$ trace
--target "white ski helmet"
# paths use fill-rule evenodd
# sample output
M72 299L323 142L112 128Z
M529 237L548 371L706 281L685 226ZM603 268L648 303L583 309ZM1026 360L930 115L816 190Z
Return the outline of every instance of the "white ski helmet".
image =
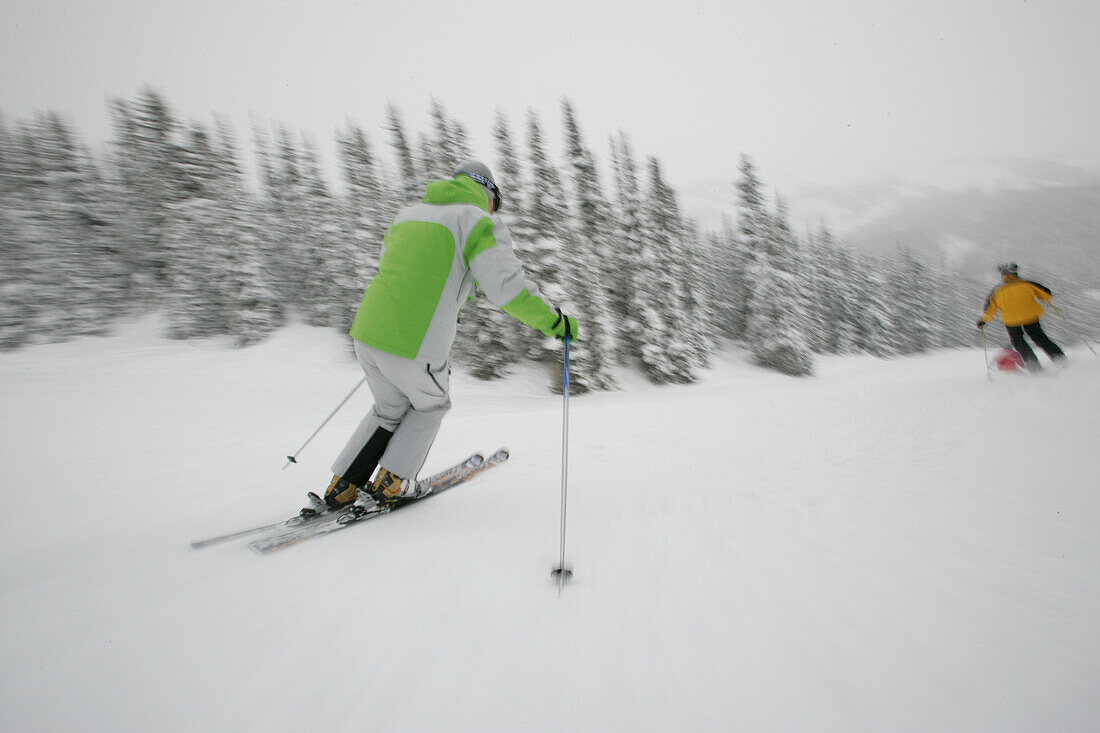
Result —
M495 200L496 204L494 211L499 211L502 205L502 195L489 168L481 162L473 160L468 160L461 163L457 168L454 175L466 175L485 188L491 199Z

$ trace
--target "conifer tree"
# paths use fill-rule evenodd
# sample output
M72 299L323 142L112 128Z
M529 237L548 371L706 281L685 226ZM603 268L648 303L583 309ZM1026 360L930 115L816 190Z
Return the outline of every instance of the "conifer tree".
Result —
M694 327L687 313L686 281L680 268L684 258L682 238L684 234L674 193L664 180L657 159L651 156L647 162L647 189L642 211L643 251L637 281L631 286L638 294L635 302L641 317L641 330L637 340L642 344L639 356L650 379L658 383L666 382L687 383L696 380L695 368L700 362L692 347L691 338Z
M384 234L393 215L382 185L372 149L364 132L357 125L350 125L348 130L338 134L337 142L346 188L345 202L347 229L355 253L354 267L364 285L376 273Z
M855 285L851 278L854 265L843 248L839 246L832 232L823 223L815 236L811 238L811 259L814 263L809 279L814 305L809 315L812 331L809 342L813 350L820 353L841 354L853 353L856 349L858 311L855 304Z
M741 230L741 235L750 253L748 313L746 335L756 363L793 376L812 374L812 358L797 321L797 280L791 269L790 249L795 244L786 237L786 227L777 224L767 210L760 183L750 159L742 155L741 177L738 183Z
M852 253L851 258L853 265L851 272L851 280L858 312L856 346L859 351L879 356L887 356L899 353L900 347L894 322L885 267L884 263L867 255Z
M551 302L561 307L566 295L565 257L573 237L566 194L558 168L551 160L547 151L540 118L534 110L528 110L525 131L527 168L523 186L529 193L527 198L525 235L522 250L525 267L530 276ZM559 349L553 340L541 338L536 334L533 342L529 342L528 358L557 364L561 361L556 355ZM561 371L551 376L551 389L561 389Z
M176 339L231 334L239 345L257 342L283 323L283 311L265 262L267 231L262 213L246 191L232 134L225 120L218 120L215 134L196 122L190 124L189 144L181 153L190 183L185 189L192 195L174 205L163 242L170 255L168 268L170 335Z
M180 152L179 125L163 97L155 91L146 87L133 102L112 100L111 109L115 130L114 153L114 167L118 174L126 217L119 224L122 229L120 240L130 245L125 255L133 269L138 286L145 294L142 300L155 298L154 293L165 285L168 266L162 240L164 232L171 224L171 206L187 198Z
M351 304L361 292L362 282L355 265L354 246L341 224L340 212L320 175L313 145L307 141L299 145L284 127L276 130L275 150L270 154L268 198L272 219L276 226L272 234L281 253L280 288L288 304L295 307L308 324L343 329L349 326L355 310Z
M610 278L607 271L610 265L615 233L606 202L600 189L598 172L593 157L585 145L571 102L562 100L563 127L565 134L565 161L570 174L570 197L574 234L567 244L565 255L568 264L566 288L569 300L561 307L577 313L585 331L571 353L575 358L577 391L612 389L617 385L612 369L617 351L617 344L607 288Z
M612 137L610 141L611 161L617 196L615 221L619 229L618 236L619 245L613 253L617 281L614 285L610 304L617 324L620 347L619 361L624 363L628 357L642 358L643 348L652 344L652 339L646 332L646 313L654 290L653 281L659 255L647 237L646 223L643 216L642 194L638 178L637 168L629 140L624 132L620 132L618 138Z
M717 332L720 336L734 340L745 340L747 325L749 292L748 287L748 271L751 257L738 233L738 227L728 218L724 216L721 231L712 235L711 240L716 273L714 308L716 312Z
M451 178L458 165L463 161L472 157L468 143L468 137L462 125L449 116L440 102L433 97L430 108L430 116L432 124L432 136L427 139L427 148L430 152L430 162L426 160L424 170L428 180Z
M507 201L498 216L507 221L509 229L517 243L517 251L525 251L522 244L530 240L532 228L529 206L531 196L524 173L524 166L516 146L508 117L498 110L495 116L492 131L496 152L496 164L493 166Z
M892 319L896 326L896 340L899 353L906 354L924 351L935 346L935 333L933 304L930 298L933 294L932 283L925 266L909 250L902 250L891 263L891 270L887 278L892 295Z
M422 185L421 178L412 149L405 131L405 127L398 109L393 104L387 104L386 111L386 121L384 127L390 134L390 142L393 147L398 166L398 181L399 207L408 205L418 200L420 196Z
M4 266L0 281L0 313L6 322L0 333L3 347L15 347L30 340L52 341L105 332L107 323L121 307L125 283L109 257L107 223L103 202L107 192L89 155L65 122L55 113L37 114L32 121L18 123L13 133L4 133L4 190L0 236Z
M698 368L708 367L714 352L718 330L718 318L714 303L717 290L717 273L713 264L716 260L709 239L703 236L696 221L686 218L683 223L684 240L682 250L682 259L679 263L679 278L683 284L685 296L685 309L688 325L685 336L690 347L694 365Z
M285 323L285 310L276 285L276 272L273 266L275 254L268 237L271 225L258 201L250 194L240 164L235 137L227 120L219 117L216 121L215 146L218 198L225 211L225 219L228 223L230 241L227 290L233 302L229 307L232 317L230 331L236 338L238 345L256 344Z

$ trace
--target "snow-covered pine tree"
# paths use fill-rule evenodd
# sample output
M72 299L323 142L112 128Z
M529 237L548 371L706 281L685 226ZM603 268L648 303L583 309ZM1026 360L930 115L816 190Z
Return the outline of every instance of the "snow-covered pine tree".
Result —
M431 155L430 161L426 160L423 171L428 180L445 179L451 178L459 163L472 157L468 142L468 137L462 125L448 115L442 104L437 99L432 98L429 112L432 128L431 136L427 140Z
M33 132L27 123L18 121L13 129L0 128L0 153L3 157L0 178L3 194L0 200L0 255L4 264L0 271L0 350L14 349L32 340L41 309L36 293L41 285L35 280L41 276L40 259L50 254L49 236L40 225L36 225L39 192L45 185L45 176L35 153Z
M30 268L29 256L22 244L16 240L14 218L16 214L17 202L13 195L18 189L18 182L14 166L14 153L12 135L4 118L0 114L0 259L6 264L0 271L0 351L10 350L20 347L30 335L30 329L26 322L31 320L23 305L24 299L19 292L21 280L25 280L25 270Z
M724 215L721 230L711 236L711 250L714 260L716 273L715 306L718 336L738 341L744 341L747 327L749 291L748 272L751 256L742 240L738 235L738 226Z
M74 325L79 335L106 333L110 321L128 310L128 278L116 260L112 238L114 221L108 204L109 190L96 162L71 128L56 113L48 113L43 120L47 140L52 141L47 147L60 151L53 167L56 172L54 186L63 214L63 226L73 259L74 267L68 287Z
M617 383L612 371L617 351L616 330L609 302L608 284L613 281L608 272L612 262L611 253L616 245L616 229L600 187L598 171L593 157L585 145L572 105L567 99L562 99L562 113L565 138L564 155L571 182L570 198L574 235L565 245L567 301L561 306L564 310L577 313L583 330L575 349L570 350L576 365L574 382L578 392L616 388Z
M812 300L811 277L809 271L812 267L803 243L792 230L788 205L784 197L777 194L773 213L771 219L773 228L772 243L775 264L784 272L789 273L791 291L788 296L791 303L788 315L803 344L808 347L814 327L809 314L816 308Z
M95 165L68 125L56 113L40 113L31 121L18 124L14 134L6 134L3 209L0 238L3 243L4 276L0 277L0 309L6 320L0 340L10 348L30 340L55 341L78 335L103 333L124 302L125 281L111 257L105 208L106 188Z
M264 209L249 191L242 169L234 133L225 117L217 117L215 124L216 199L224 212L223 219L227 222L230 240L227 250L230 256L226 262L227 310L232 318L229 331L241 346L259 342L285 323L285 310L277 288L277 271L273 262L275 254L269 240L271 224Z
M376 273L385 232L394 213L379 176L379 170L367 136L357 125L351 124L347 130L337 134L338 155L343 173L346 191L343 201L344 216L347 223L346 230L354 255L354 267L363 288Z
M140 301L155 303L157 290L165 286L168 266L161 238L170 221L170 207L186 198L181 176L179 126L162 95L146 87L133 102L116 99L109 102L115 131L113 167L117 173L123 199L120 203L126 217L117 223L120 230L117 240L127 246L122 253L132 270Z
M935 332L932 296L932 284L925 267L908 249L902 249L889 263L891 268L886 278L892 294L891 303L892 319L896 326L896 334L899 353L906 354L928 350L935 345Z
M858 313L852 276L854 266L847 253L838 243L829 228L822 224L811 242L811 287L814 305L811 315L811 323L817 335L811 343L819 353L848 354L856 352Z
M531 239L532 228L529 207L531 196L524 173L524 166L515 142L509 119L504 113L498 110L495 115L492 132L496 154L496 160L493 166L506 201L498 216L507 223L515 244L517 252L525 252L525 243Z
M565 254L573 237L567 199L560 172L548 155L541 121L537 112L528 109L525 132L527 171L522 188L529 192L525 208L527 224L522 228L527 234L523 237L522 254L527 272L550 302L560 307L566 308L565 269ZM560 365L560 358L555 355L561 350L554 341L536 336L535 341L529 344L528 358ZM560 391L562 374L559 367L551 377L550 388Z
M931 268L931 276L933 283L933 290L936 294L934 306L934 318L937 330L937 345L944 347L961 347L970 346L973 342L974 333L971 327L975 319L974 304L978 299L969 297L969 289L965 280L957 274L950 271L945 262L941 261Z
M398 109L393 104L386 104L386 120L384 127L390 134L390 143L393 148L398 168L398 208L409 205L420 199L422 194L423 184L401 115Z
M439 172L444 168L440 159L441 155L432 137L421 131L417 135L417 169L422 172L424 185L431 180L440 178ZM412 203L411 199L408 203Z
M783 226L776 227L773 217L767 210L759 179L748 156L743 155L740 166L741 176L738 183L741 237L752 257L748 271L749 299L746 337L757 364L794 376L811 375L813 367L811 353L805 342L797 317L797 276L789 270L791 241L785 239Z
M531 109L528 113L526 132L529 177L526 187L531 192L528 210L529 215L530 237L524 248L526 267L540 288L556 303L565 295L564 256L566 244L572 236L568 203L560 172L548 155L538 114Z
M892 315L893 311L885 264L878 259L864 254L851 253L850 258L853 265L850 278L858 316L856 346L859 351L879 356L897 355L901 349Z
M664 180L657 159L651 156L647 161L647 186L642 213L642 256L632 288L638 293L635 301L640 324L639 340L642 346L639 354L648 377L655 382L689 383L696 380L695 368L702 363L702 357L693 349L692 336L696 325L690 322L686 290L688 286L682 267L685 256L683 244L684 233L675 194Z
M323 185L311 180L311 165L308 158L285 127L276 124L272 146L267 145L266 135L257 135L257 142L264 179L265 203L272 226L270 236L277 254L276 276L277 287L285 307L298 313L308 324L322 326L336 325L330 317L334 294L338 291L332 282L331 261L325 245L326 226L335 229L339 228L334 205L326 197Z
M190 197L171 206L170 222L163 239L168 253L168 277L171 287L167 296L170 337L183 338L230 335L241 345L257 342L283 324L283 307L273 286L273 274L267 266L268 223L262 211L247 190L237 158L237 152L231 129L225 119L219 119L213 136L202 124L191 123L187 146L180 152Z
M301 157L301 183L303 187L297 202L302 206L303 219L308 225L300 234L297 250L302 260L309 268L309 301L305 312L307 323L333 328L343 333L350 329L363 287L363 281L358 269L358 255L356 246L342 225L341 212L321 173L315 145L308 137L302 140Z
M0 269L0 337L4 349L13 349L33 340L41 340L41 324L49 319L49 315L63 296L60 287L52 286L47 279L52 275L58 254L49 220L43 221L43 199L48 198L47 177L38 149L41 144L32 125L24 121L17 121L8 143L4 147L4 176L7 192L2 202L3 217L0 221L0 252L3 256L4 267Z
M685 305L689 327L686 336L694 357L696 366L701 368L709 366L715 350L719 324L715 302L717 287L717 272L713 264L716 260L709 240L703 235L697 222L691 219L682 219L682 230L684 235L680 276L685 288Z
M165 278L168 285L163 296L169 322L168 336L178 339L197 338L228 333L232 317L225 309L226 285L220 265L229 256L225 249L225 224L218 206L214 185L217 169L208 133L198 123L191 123L186 138L179 148L177 169L182 193L181 199L167 206L169 214L161 241L165 255Z
M632 147L625 132L620 131L617 138L613 135L610 140L611 163L616 192L614 220L619 229L618 238L619 244L613 254L617 280L611 294L610 306L618 325L619 361L624 364L628 358L643 358L643 350L651 346L651 334L647 333L646 318L653 295L653 277L658 257L647 238L643 213L642 194Z

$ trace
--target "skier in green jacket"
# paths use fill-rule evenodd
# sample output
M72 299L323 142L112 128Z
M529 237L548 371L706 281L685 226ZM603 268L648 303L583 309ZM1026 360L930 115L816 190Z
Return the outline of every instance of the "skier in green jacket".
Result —
M578 321L547 304L513 252L509 229L492 215L500 209L502 197L489 168L480 162L466 161L458 167L452 179L429 182L423 201L399 211L385 235L378 273L366 289L350 333L375 403L331 466L334 474L323 500L330 511L353 504L361 509L420 496L428 489L415 481L450 404L449 394L449 353L455 337L459 312L478 287L490 301L515 318L551 337L577 339Z

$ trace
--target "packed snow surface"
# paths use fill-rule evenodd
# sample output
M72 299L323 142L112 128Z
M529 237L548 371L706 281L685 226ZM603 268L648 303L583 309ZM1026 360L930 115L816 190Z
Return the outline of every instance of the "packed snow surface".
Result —
M0 488L0 610L3 620L0 731L1097 731L1100 724L1100 360L1084 348L1070 350L1070 366L1038 377L987 374L980 349L887 360L858 357L824 359L815 378L792 379L754 367L735 349L724 350L697 386L656 387L626 373L623 390L570 400L567 556L576 574L560 595L549 574L559 557L562 399L547 391L548 373L532 367L492 384L454 373L452 409L424 469L426 474L476 450L512 449L508 464L420 506L261 558L242 541L194 551L189 542L289 516L330 478L328 465L371 402L362 389L285 472L282 464L361 377L344 338L330 332L294 326L259 346L234 351L221 341L175 342L159 339L152 321L103 337L0 355Z

